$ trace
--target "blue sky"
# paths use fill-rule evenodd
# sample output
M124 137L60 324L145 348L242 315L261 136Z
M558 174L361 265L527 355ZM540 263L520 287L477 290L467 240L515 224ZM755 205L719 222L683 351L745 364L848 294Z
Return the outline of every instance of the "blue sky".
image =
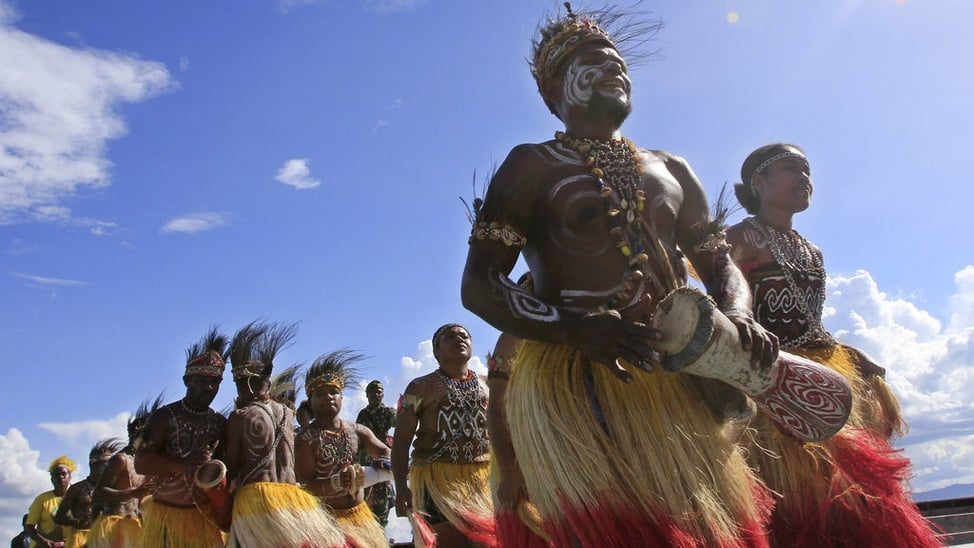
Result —
M183 350L215 323L230 331L254 319L301 322L297 342L281 356L280 366L310 362L319 354L347 345L372 357L362 364L365 378L384 378L390 405L410 378L434 369L428 338L439 324L456 321L469 325L479 357L487 351L498 333L459 305L459 285L469 228L460 196L468 198L515 144L548 139L559 126L537 95L525 61L536 24L560 3L545 1L448 2L440 0L255 0L233 3L0 1L0 303L0 361L8 380L0 406L0 532L14 532L32 497L48 487L46 463L64 452L81 462L95 439L124 433L124 421L140 402L164 390L171 400L182 395ZM972 192L965 176L974 130L974 75L967 68L974 49L974 5L964 0L842 0L807 2L717 0L693 5L664 0L645 4L666 23L652 45L659 55L632 72L634 112L622 130L641 146L670 150L687 158L713 198L724 182L734 182L749 150L778 139L798 143L808 151L816 187L813 206L795 220L798 230L823 248L830 277L827 326L844 341L863 346L883 362L913 429L897 444L914 460L915 491L974 481L974 399L971 366L974 349L974 255L966 241ZM345 411L352 416L364 403L364 395L348 393ZM226 382L214 407L230 405L234 388Z

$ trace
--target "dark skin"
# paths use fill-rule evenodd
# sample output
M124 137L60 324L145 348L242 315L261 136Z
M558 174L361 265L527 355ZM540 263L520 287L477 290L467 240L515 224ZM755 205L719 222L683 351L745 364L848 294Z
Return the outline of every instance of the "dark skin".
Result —
M808 162L803 158L790 157L779 160L766 167L763 172L754 174L750 183L758 197L759 205L756 217L762 222L784 233L792 230L794 216L810 207L814 187ZM749 270L759 265L774 263L775 259L763 235L745 223L741 222L727 230L728 242L733 246L732 257L743 269ZM884 378L885 370L871 356L859 349L847 346L855 355L857 368L863 376L877 375ZM822 261L823 256L821 249L809 242L813 253ZM798 148L792 148L793 153L804 155Z
M499 504L508 510L515 511L519 502L527 497L523 475L517 461L507 424L504 408L508 378L495 377L488 380L488 385L490 397L488 405L488 428L491 440L494 458L500 472L500 480L498 484L496 496ZM502 360L507 365L515 356L520 340L506 333L502 333L496 342L492 356L496 360Z
M60 527L57 527L55 531L39 531L37 524L25 524L25 530L32 540L36 541L41 546L49 548L64 543L53 539L61 537ZM71 471L67 466L59 465L52 470L50 474L54 492L56 496L64 497L69 488L71 480Z
M328 506L338 509L352 508L364 500L364 488L360 488L354 493L348 492L352 479L351 467L344 465L336 465L325 474L319 475L316 469L317 457L313 446L300 435L295 442L295 471L298 481L305 488L323 499ZM337 433L344 428L348 433L353 463L360 447L374 459L382 459L378 462L387 462L390 456L390 449L384 444L366 427L353 423L346 423L339 418L343 399L341 389L336 386L330 385L314 390L309 399L315 420L309 428L319 428L326 432ZM340 481L338 486L334 485L331 478L337 474Z
M177 402L170 404L151 415L146 426L144 442L137 451L135 458L135 468L138 473L147 476L162 478L175 474L191 478L201 464L212 459L223 459L223 449L217 441L203 447L199 447L186 457L169 454L166 450L166 442L172 432L170 412L179 419L193 420L194 416L192 412L201 413L207 411L218 391L221 379L217 377L198 375L187 375L183 377L186 393L182 401L182 405ZM225 428L225 420L222 416L216 415L211 418L216 421L217 430L222 433ZM201 503L205 501L205 496L201 493L194 493L194 498ZM158 492L155 497L161 498Z
M409 461L409 451L418 427L422 424L436 424L436 415L437 405L431 403L425 406L419 415L412 407L400 409L397 414L392 450L392 468L396 489L396 512L399 517L407 517L412 511L412 493L408 485ZM472 355L472 342L469 333L461 327L455 325L441 335L433 351L443 374L455 379L466 379L469 373L468 363ZM436 398L444 397L443 381L436 372L414 380L406 387L405 394L418 396L429 402ZM431 525L440 546L473 546L469 539L452 524L446 521Z
M134 442L141 431L130 432L129 445L110 459L104 472L97 483L93 497L94 503L105 505L105 513L111 515L118 515L132 517L138 517L139 499L150 494L152 485L145 476L140 475L135 472L134 461Z
M496 200L503 204L503 217L528 220L524 250L496 241L484 240L471 242L462 281L463 305L501 331L521 338L572 346L626 382L632 377L617 360L624 360L648 372L659 365L661 333L646 325L647 315L652 312L654 298L647 286L642 295L631 295L630 304L618 310L599 311L599 307L626 276L627 259L612 245L606 213L588 168L578 163L551 162L545 152L556 143L524 144L514 148L493 177L484 207ZM650 269L663 278L671 268L679 283L686 283L687 271L681 258L689 259L721 309L738 329L743 348L751 353L752 367L769 367L778 354L778 340L754 321L746 281L726 252L695 250L702 236L700 228L710 219L708 203L700 183L684 159L666 152L639 149L643 171L636 186L647 194L643 220L653 226L670 264L651 261ZM596 96L600 103L628 110L629 88L626 64L614 48L596 43L582 46L565 61L581 69L600 67L604 75L590 86L593 100L581 101L571 98L565 70L547 82L542 92L571 136L599 140L619 139L621 120L592 107ZM533 277L538 313L520 313L510 304L526 294L508 278L522 252Z
M265 378L253 378L249 381L241 380L236 382L238 394L237 403L238 409L231 414L227 422L225 449L228 481L237 489L247 484L256 482L295 483L293 451L294 446L293 419L289 410L280 403L269 400L270 380ZM275 436L279 436L276 447Z
M93 509L93 495L95 486L106 468L111 457L110 453L96 457L89 462L90 473L87 478L71 486L65 494L54 517L55 523L64 527L70 527L74 529L89 529L94 518Z

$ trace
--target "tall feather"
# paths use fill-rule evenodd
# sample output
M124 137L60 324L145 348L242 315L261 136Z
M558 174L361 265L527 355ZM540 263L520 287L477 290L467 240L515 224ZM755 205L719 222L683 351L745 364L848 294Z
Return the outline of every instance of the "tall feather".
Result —
M238 329L234 335L229 348L229 356L231 363L234 367L239 367L245 365L249 362L256 359L256 350L259 340L268 328L267 324L259 320L255 320Z
M293 410L295 408L297 387L297 379L301 372L302 364L295 364L281 371L272 377L271 382L270 397L274 400L287 406Z
M342 348L318 357L311 366L305 376L305 387L316 378L328 375L341 379L343 385L347 386L360 380L358 369L352 365L362 360L367 356L347 348Z
M214 325L209 330L205 336L198 342L186 349L186 359L187 363L211 351L218 353L224 361L228 358L228 345L229 341L227 337L218 331L218 326Z
M262 335L257 341L256 352L256 358L264 364L265 368L265 376L269 377L273 369L273 362L279 352L290 345L293 341L297 333L298 323L287 324L283 323L275 323L267 326Z

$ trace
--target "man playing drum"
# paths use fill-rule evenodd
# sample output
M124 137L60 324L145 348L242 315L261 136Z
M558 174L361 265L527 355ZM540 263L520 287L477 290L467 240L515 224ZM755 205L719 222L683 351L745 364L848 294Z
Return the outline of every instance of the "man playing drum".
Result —
M194 483L195 474L200 465L213 459L222 459L223 448L220 443L224 435L226 418L209 407L217 394L225 367L227 338L213 327L201 341L187 349L187 362L183 380L187 390L184 398L166 405L150 415L145 428L144 439L135 456L136 473L156 478L157 491L143 509L142 547L151 548L158 547L177 548L214 548L224 546L224 538L208 497Z
M506 407L511 439L529 499L536 505L552 543L559 546L705 545L764 546L768 498L734 445L722 435L723 411L745 401L740 393L717 382L658 370L660 333L645 324L654 304L687 281L685 258L690 260L721 310L731 319L751 360L739 367L769 367L777 355L777 341L753 320L746 283L728 255L721 233L713 229L702 187L685 160L668 152L638 148L619 132L631 109L626 37L644 41L660 24L609 11L577 15L570 11L542 28L533 50L531 69L545 104L566 126L552 141L515 146L493 177L482 204L479 200L461 289L464 305L500 330L524 340L509 374ZM508 278L522 251L534 280L533 294L520 288Z

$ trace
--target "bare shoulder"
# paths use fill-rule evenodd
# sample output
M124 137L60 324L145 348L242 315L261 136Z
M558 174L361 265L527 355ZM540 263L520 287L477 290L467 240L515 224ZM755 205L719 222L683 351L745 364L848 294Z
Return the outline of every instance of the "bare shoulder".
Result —
M731 255L736 262L743 263L757 260L761 250L766 244L764 235L759 231L754 229L749 223L743 221L734 225L727 229L727 241L732 247Z
M435 392L436 384L439 380L438 372L433 372L414 379L406 386L405 394L423 397L427 397Z

